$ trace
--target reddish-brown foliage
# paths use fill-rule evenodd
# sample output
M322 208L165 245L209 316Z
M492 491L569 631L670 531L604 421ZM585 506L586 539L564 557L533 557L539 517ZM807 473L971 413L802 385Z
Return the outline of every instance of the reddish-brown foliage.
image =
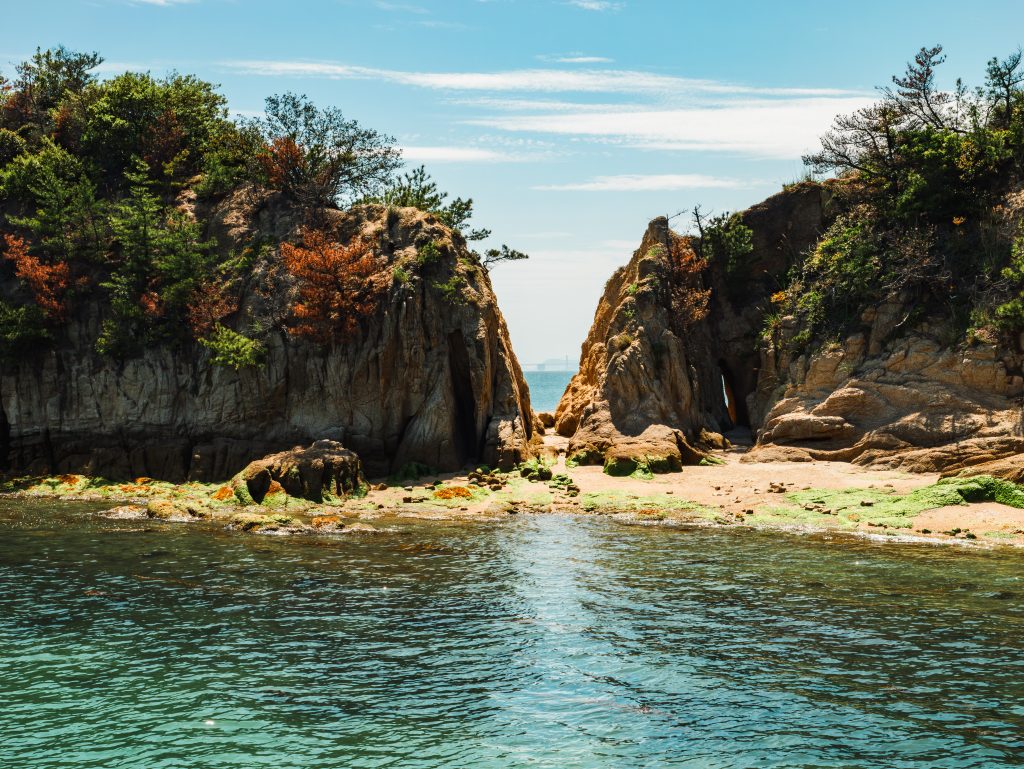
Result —
M303 174L306 160L304 150L290 137L275 138L265 149L258 159L267 179L268 185L274 189L291 189Z
M282 243L281 252L285 267L298 281L299 300L291 309L296 321L291 329L292 333L312 338L323 343L328 343L349 335L357 330L359 321L375 311L386 289L387 279L379 269L368 243L357 239L345 246L334 242L323 231L307 229L304 233L304 242L301 247Z
M707 267L707 261L696 254L689 239L679 238L674 239L668 254L672 306L679 324L684 329L706 318L709 312L709 306L711 289L703 289L700 275Z
M188 323L195 339L203 339L209 337L215 329L218 322L237 311L238 307L238 299L232 293L228 284L215 281L206 281L193 293L189 303L188 312Z
M21 238L7 233L5 237L6 248L4 258L14 263L17 277L24 281L32 292L35 301L49 319L55 321L61 321L66 317L68 309L66 295L70 282L70 269L66 262L45 263L29 253L27 243Z
M144 313L151 318L157 318L162 316L164 311L164 307L159 295L154 291L146 291L140 296L139 303Z
M163 170L169 164L177 158L184 148L186 135L175 112L169 109L161 113L152 124L148 125L144 141L143 159L151 168Z

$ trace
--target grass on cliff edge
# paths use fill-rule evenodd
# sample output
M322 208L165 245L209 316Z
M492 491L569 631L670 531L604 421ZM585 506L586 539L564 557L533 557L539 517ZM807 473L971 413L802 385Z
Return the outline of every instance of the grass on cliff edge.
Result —
M792 504L761 508L746 520L756 524L802 523L812 524L830 521L837 522L843 528L855 528L861 524L901 529L911 528L913 518L927 510L976 502L996 502L1024 510L1024 487L988 476L979 476L968 478L949 478L902 495L879 489L845 489L835 490L813 489L787 494L785 499Z

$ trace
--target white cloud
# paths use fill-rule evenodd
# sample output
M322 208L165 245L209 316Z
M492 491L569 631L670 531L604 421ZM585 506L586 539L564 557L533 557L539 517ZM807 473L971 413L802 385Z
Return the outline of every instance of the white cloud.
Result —
M466 121L471 124L508 131L572 136L653 150L729 151L766 157L793 158L817 146L819 136L831 123L836 114L849 112L865 104L862 98L849 97L842 99L803 99L777 100L765 99L732 103L727 106L701 105L679 109L648 109L604 112L582 111L537 115L507 115Z
M450 162L482 162L486 163L503 162L513 162L519 159L507 154L482 148L470 147L436 146L404 146L401 151L404 159L414 161L435 163Z
M844 95L851 92L836 89L806 88L759 88L708 80L694 79L629 70L601 69L527 69L498 72L416 72L373 68L328 62L277 60L235 60L222 63L226 67L241 74L272 76L379 80L432 89L503 92L586 93L607 93L636 94L640 92L668 95L698 94L819 97Z
M622 8L623 4L619 2L611 2L608 0L568 0L568 4L585 10L601 12L613 10L618 10Z
M695 174L624 174L622 175L598 176L584 182L537 186L536 190L561 191L629 192L644 191L667 191L689 189L728 188L739 188L751 186L752 182Z
M458 102L490 110L490 114L463 120L464 124L482 126L513 134L561 137L651 150L674 151L724 151L767 158L792 159L818 146L818 137L830 126L836 114L851 112L873 101L873 94L832 88L762 87L630 70L603 68L541 68L486 72L418 72L354 66L332 62L249 60L225 62L225 66L242 73L271 76L374 80L427 89L475 94ZM578 94L579 98L543 98L555 94ZM605 94L601 104L585 97L594 94Z
M167 7L175 5L190 4L196 2L196 0L128 0L129 3L135 5L149 5L163 7Z
M609 63L613 62L614 60L610 58L598 56L566 56L564 57L559 57L554 59L555 62L573 64L586 64Z

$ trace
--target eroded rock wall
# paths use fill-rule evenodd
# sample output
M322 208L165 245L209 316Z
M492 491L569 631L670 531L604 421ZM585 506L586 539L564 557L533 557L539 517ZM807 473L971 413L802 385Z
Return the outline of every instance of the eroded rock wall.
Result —
M747 396L756 390L760 365L758 346L768 298L797 255L816 241L825 226L830 195L822 185L798 185L743 213L742 218L753 231L753 249L739 294L730 284L722 265L712 263L692 285L693 291L712 289L706 319L682 326L667 286L668 256L674 243L689 246L689 240L671 231L665 218L653 220L632 258L609 279L597 309L593 324L581 352L580 369L569 384L556 412L556 431L570 438L569 452L581 461L629 466L628 459L655 459L663 469L699 461L710 434L749 424ZM732 410L727 404L722 385L731 391Z
M708 318L680 334L666 293L648 289L666 269L650 254L653 246L677 239L664 219L653 221L634 257L609 280L581 355L581 365L557 408L557 431L570 437L570 451L589 461L610 461L679 449L678 460L699 459L702 433L749 425L757 442L749 460L839 460L914 471L955 471L976 466L996 467L1004 478L1014 473L1004 465L1024 458L1024 340L956 336L943 318L921 318L911 302L897 297L865 311L859 328L837 343L816 342L797 354L791 340L802 332L795 318L783 318L770 338L765 331L772 293L787 285L787 272L801 254L813 249L835 214L830 184L805 183L794 186L741 213L742 222L752 229L753 245L742 280L727 275L723 265L711 262L694 289L712 288ZM732 396L733 409L724 407L723 383Z
M1006 345L981 341L948 343L942 326L918 325L910 332L900 333L893 327L908 309L895 302L864 313L869 332L858 333L811 355L780 355L772 345L765 346L760 389L751 400L754 414L764 413L752 459L808 460L813 459L839 460L918 472L953 471L1024 452L1024 354Z
M80 304L55 349L0 370L0 446L10 471L30 473L76 472L112 477L148 476L172 480L219 480L231 477L250 461L279 450L325 438L336 440L358 453L369 476L385 475L415 461L440 470L456 469L471 460L507 467L527 456L533 428L529 394L486 272L471 257L463 240L432 217L412 209L365 207L349 212L325 212L327 224L342 242L357 234L371 241L383 271L404 266L404 280L394 279L376 313L365 320L355 338L326 347L295 336L280 325L267 333L265 362L238 371L211 363L210 353L198 344L149 349L140 357L118 362L94 352L105 310L97 301ZM298 239L298 222L293 212L274 198L240 193L205 215L223 250L276 238ZM253 307L284 303L293 287L281 269L276 247L262 250L244 289L239 320ZM430 241L439 246L440 257L432 264L417 264L417 249ZM460 282L458 296L445 295L440 286L454 277Z

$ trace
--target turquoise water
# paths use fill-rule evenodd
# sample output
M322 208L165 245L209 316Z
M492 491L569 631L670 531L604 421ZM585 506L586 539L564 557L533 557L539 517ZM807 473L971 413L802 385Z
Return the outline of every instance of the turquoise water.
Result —
M525 371L524 375L530 390L531 404L534 410L538 412L548 411L553 413L574 372L548 371Z
M63 767L137 768L294 767L616 767L1009 767L1024 764L1024 561L1021 554L847 542L733 531L627 528L602 519L518 516L487 525L404 525L396 534L315 539L239 535L180 524L103 520L84 507L0 502L0 765L8 769Z

